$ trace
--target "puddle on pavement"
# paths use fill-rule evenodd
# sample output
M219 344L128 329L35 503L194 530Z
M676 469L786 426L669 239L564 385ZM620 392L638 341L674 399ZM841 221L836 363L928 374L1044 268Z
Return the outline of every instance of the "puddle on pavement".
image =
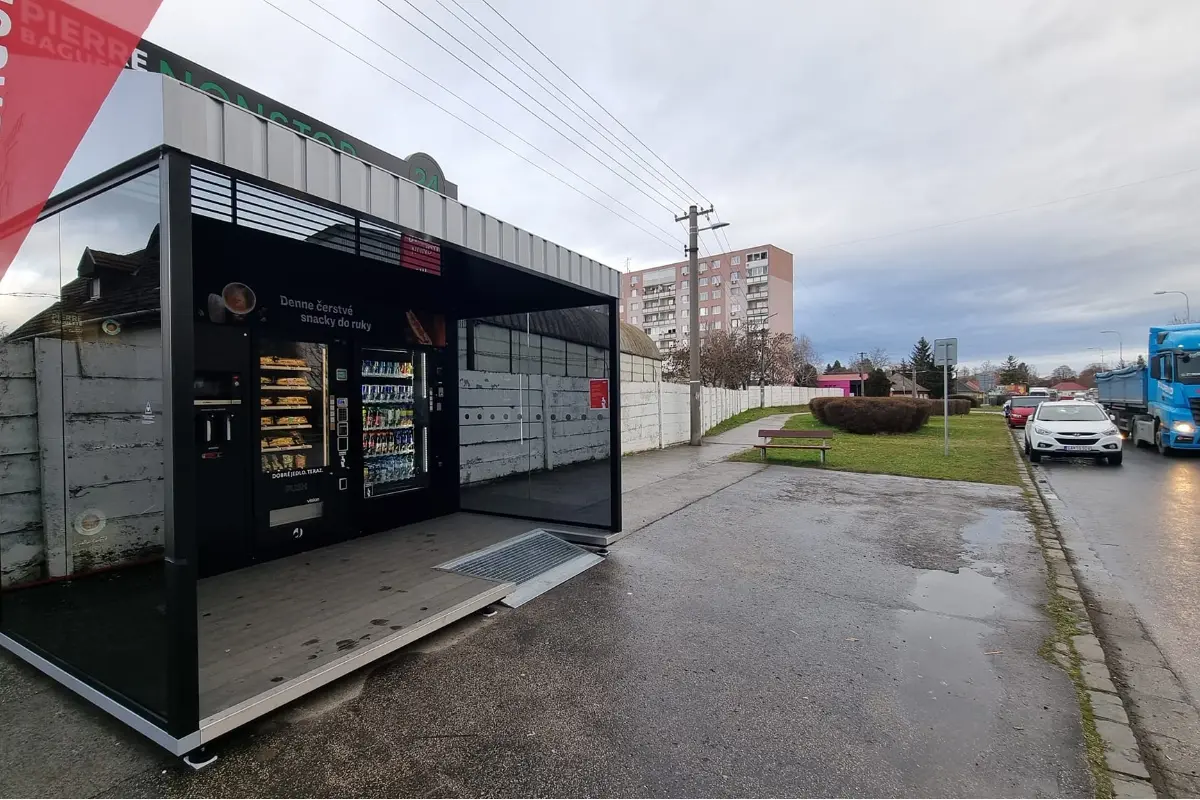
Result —
M913 603L922 610L962 617L985 619L996 616L1002 604L1008 599L1006 593L997 586L997 578L1007 573L1004 563L986 558L998 556L1002 547L1012 535L1013 529L1009 524L1017 512L995 508L982 508L978 518L960 530L965 547L960 556L969 566L960 567L956 572L936 570L923 571L918 575L911 596Z
M984 547L994 548L1002 545L1008 536L1006 529L1006 521L1011 518L1014 512L1009 510L993 508L982 508L980 518L962 528L961 534L968 548L977 549Z
M955 573L937 570L927 571L918 576L911 597L914 604L923 610L949 615L982 619L994 616L1006 594L996 586L996 578L979 572L972 568L961 568Z

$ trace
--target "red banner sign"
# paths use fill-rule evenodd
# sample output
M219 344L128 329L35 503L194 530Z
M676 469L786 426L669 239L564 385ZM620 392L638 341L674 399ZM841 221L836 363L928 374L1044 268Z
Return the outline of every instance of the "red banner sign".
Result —
M160 5L162 0L0 0L0 279L4 275L124 65Z
M402 233L401 241L400 265L403 267L433 274L441 274L441 250L440 245Z
M590 379L590 409L605 409L609 408L609 383L608 379Z

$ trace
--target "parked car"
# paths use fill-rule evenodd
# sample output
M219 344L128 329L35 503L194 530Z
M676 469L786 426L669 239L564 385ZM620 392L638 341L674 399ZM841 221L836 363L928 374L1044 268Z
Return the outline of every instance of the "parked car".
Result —
M1028 396L1015 396L1010 399L1007 417L1008 428L1022 428L1026 426L1026 421L1042 403L1048 402L1048 398L1044 396L1032 395Z
M1085 401L1066 400L1043 402L1037 407L1025 427L1024 450L1032 462L1037 463L1044 457L1092 457L1098 463L1106 462L1119 467L1123 457L1123 439L1120 431L1103 408L1097 404Z

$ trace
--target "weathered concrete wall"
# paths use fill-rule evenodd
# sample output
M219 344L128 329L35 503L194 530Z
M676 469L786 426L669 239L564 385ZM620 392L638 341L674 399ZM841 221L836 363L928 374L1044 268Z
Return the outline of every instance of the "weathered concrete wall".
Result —
M36 383L34 368L34 350L32 342L0 344L0 587L32 580L44 574L45 544L43 536Z
M463 370L459 373L460 483L467 484L483 482L520 472L541 470L609 456L609 411L589 409L589 379Z
M524 471L545 469L609 456L608 441L610 420L606 411L589 410L589 379L460 370L460 483L465 484L483 482ZM687 442L690 437L689 387L679 383L621 382L621 428L623 453L638 452ZM702 391L702 418L705 429L760 403L760 389L730 390L705 387ZM764 388L766 406L801 405L814 397L840 394L835 390L780 386Z
M690 441L689 386L682 384L646 382L621 383L622 450L627 453L670 446ZM743 391L706 387L701 391L701 411L702 425L706 430L744 410L760 407L760 395L768 407L805 404L815 396L841 396L838 390L783 386L767 386L761 393L757 386Z
M4 585L70 575L144 557L162 549L163 529L162 356L160 347L90 342L73 342L46 338L0 346L0 563Z

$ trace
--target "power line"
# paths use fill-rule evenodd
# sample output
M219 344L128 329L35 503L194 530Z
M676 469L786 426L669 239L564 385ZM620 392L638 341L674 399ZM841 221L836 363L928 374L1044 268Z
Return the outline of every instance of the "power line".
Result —
M573 78L517 27L486 0L483 0L484 4L511 29L517 34L623 130L673 174L689 189L711 207L712 203L677 171L635 134L611 112ZM734 250L727 234L719 229L713 232L713 237L716 243L716 252ZM687 193L681 190L656 169L650 168L649 162L642 158L638 160L644 164L667 185L673 189L687 204ZM554 83L502 39L489 31L489 35L501 42L509 50L553 86ZM486 27L457 0L451 0L486 31ZM602 124L575 101L570 101L598 125ZM630 154L634 154L634 149L622 142L621 143ZM562 96L570 99L568 94L560 89ZM443 0L436 0L441 6ZM725 243L721 244L722 235ZM716 220L721 221L718 214Z
M557 100L577 118L602 135L608 142L621 149L653 175L674 193L680 202L686 205L691 202L687 194L648 161L613 133L602 123L497 34L490 30L459 0L451 0L457 8L465 14L478 26L477 30L460 17L441 0L434 1L505 59ZM483 37L483 33L493 39L535 73L536 77L489 41Z
M374 0L380 5L473 72L586 155L652 201L657 203L669 213L674 213L668 203L674 202L653 187L648 187L666 203L651 196L648 192L582 146L579 142L563 132L546 120L420 27L402 15L383 0ZM463 42L409 0L403 0L406 4L536 103L567 127L576 135L609 158L610 154L535 97L504 73L494 67Z
M685 179L660 156L656 153L593 96L568 74L553 60L492 5L488 0L481 0L488 8L565 77L589 99L615 122L639 144L662 164L707 205L713 205L698 189Z
M262 0L277 11L377 72L394 83L439 109L518 158L588 199L614 215L671 248L677 248L678 243L666 240L623 215L539 164L505 144L493 136L434 100L426 96L397 78L277 5L271 0ZM581 180L617 202L641 218L646 218L541 150L465 100L405 61L356 28L317 4L314 0L309 1L341 23L423 76L537 152L546 157Z

